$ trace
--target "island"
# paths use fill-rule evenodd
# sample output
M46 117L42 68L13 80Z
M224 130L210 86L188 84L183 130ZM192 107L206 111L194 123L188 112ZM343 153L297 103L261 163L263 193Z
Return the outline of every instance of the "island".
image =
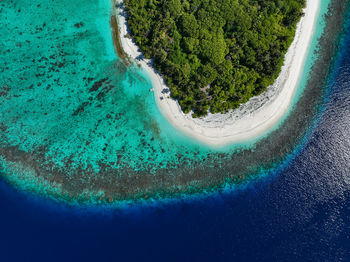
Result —
M153 83L157 103L164 116L178 129L204 143L215 146L221 146L229 143L244 142L260 136L273 127L285 114L289 109L297 87L315 27L320 1L316 0L266 1L236 0L194 1L155 1L117 0L117 15L122 47L127 54L141 65L149 74Z
M276 1L272 0L217 0L205 1L191 0L187 1L175 0L164 0L160 1L148 0L124 0L132 36L146 58L153 58L155 68L160 71L170 88L172 97L178 101L184 113L193 112L192 117L206 116L208 112L215 113L224 113L231 109L237 108L252 97L261 93L275 81L281 69L285 55L294 37L296 26L302 15L305 4L305 0Z
M4 1L0 9L2 15L0 31L3 38L0 42L1 71L0 78L0 167L0 179L20 190L79 206L94 205L117 207L132 204L154 204L197 199L205 201L208 196L223 196L232 191L241 192L263 178L263 182L274 179L304 152L317 134L325 111L329 105L330 92L339 90L332 85L337 69L335 65L343 53L349 0L307 0L294 29L294 35L277 78L263 91L235 109L214 113L209 111L206 116L193 117L196 108L187 113L182 109L180 100L175 98L166 73L159 68L154 54L148 57L131 28L130 11L126 5L129 1L81 1L75 2L37 0L35 5L28 1ZM225 54L223 63L234 62L232 55ZM216 80L202 91L209 95ZM287 0L276 0L274 4L288 2ZM163 1L153 0L156 7ZM250 140L243 145L239 142ZM224 144L224 148L215 148Z

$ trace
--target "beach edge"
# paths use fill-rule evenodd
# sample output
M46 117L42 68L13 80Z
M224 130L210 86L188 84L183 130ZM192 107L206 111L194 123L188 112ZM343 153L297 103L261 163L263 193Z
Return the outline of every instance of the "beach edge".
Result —
M252 111L238 119L233 117L228 113L224 115L220 114L210 115L207 117L195 119L189 114L184 114L181 109L177 101L171 98L169 94L164 95L164 90L169 90L162 76L154 68L151 60L144 59L139 48L133 40L127 37L129 32L124 8L123 4L123 0L116 0L117 8L116 14L120 33L120 41L125 53L146 71L152 83L156 103L160 111L167 120L177 129L200 142L213 147L221 147L230 144L247 142L262 137L278 124L281 119L287 114L292 104L293 99L298 88L300 79L302 75L307 55L308 55L320 8L320 0L308 0L304 9L304 15L297 25L294 39L285 56L284 64L280 74L273 85L275 89L275 96L262 106L254 109Z

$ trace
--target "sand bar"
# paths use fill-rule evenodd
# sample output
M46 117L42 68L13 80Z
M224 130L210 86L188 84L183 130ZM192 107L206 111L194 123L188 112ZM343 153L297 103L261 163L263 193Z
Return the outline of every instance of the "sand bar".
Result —
M240 143L255 139L263 135L276 125L289 110L298 86L304 67L305 61L311 42L315 28L320 6L320 0L307 0L306 8L304 10L305 15L297 25L295 38L286 55L283 67L279 76L273 85L269 87L267 91L259 96L252 99L238 109L224 114L210 114L206 117L197 119L192 118L190 114L184 114L176 101L161 92L168 89L162 77L152 66L152 61L142 58L142 54L140 50L133 40L126 37L128 30L128 26L126 20L126 14L121 0L116 0L117 6L117 17L120 30L120 41L125 52L147 72L151 80L154 89L155 99L161 112L173 126L186 134L210 146L222 146L227 144Z

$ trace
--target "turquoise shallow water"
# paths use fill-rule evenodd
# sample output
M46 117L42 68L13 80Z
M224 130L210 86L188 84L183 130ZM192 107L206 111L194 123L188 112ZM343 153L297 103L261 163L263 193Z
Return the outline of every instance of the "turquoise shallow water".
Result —
M178 161L178 152L186 152L192 159L194 153L206 151L180 135L166 123L158 111L154 103L153 93L149 92L150 83L137 68L128 68L119 61L114 51L109 21L111 12L111 3L105 0L100 1L17 1L2 8L1 19L6 26L1 28L1 69L1 84L3 90L11 89L1 96L1 114L2 124L8 128L2 139L12 145L19 145L22 150L29 151L44 147L48 150L47 157L53 157L58 165L70 157L73 163L83 163L97 168L96 161L115 162L115 167L120 167L124 164L137 168L143 168L150 161L164 167L169 162Z
M107 0L47 1L38 0L30 1L16 0L1 4L0 15L0 105L0 132L2 153L0 158L3 172L12 175L7 179L20 186L32 190L45 191L54 188L58 194L61 193L60 179L53 177L42 179L40 168L44 166L47 174L50 170L60 171L77 183L81 180L90 181L90 174L100 174L106 167L126 173L141 172L156 174L163 170L175 170L179 165L188 169L200 167L204 170L208 168L219 169L224 159L241 159L236 154L239 145L230 145L218 151L202 145L173 128L160 113L156 105L148 76L137 67L126 67L117 57L114 50L110 25L110 17L112 13L112 2ZM306 84L309 72L315 58L314 51L317 45L317 40L323 31L322 17L326 12L330 0L323 1L316 33L306 62L305 69L294 104L300 96ZM220 184L236 172L245 173L254 170L268 168L261 159L261 166L255 163L252 167L240 160L245 172L239 165L222 170ZM255 140L241 146L255 148ZM104 195L103 191L95 187L94 193ZM22 153L20 161L12 155ZM259 164L259 158L252 157ZM282 125L282 120L274 130ZM122 176L117 172L113 176ZM177 176L170 172L169 176Z
M10 175L0 168L0 197L1 220L0 247L0 261L70 262L83 261L165 261L199 261L246 261L269 262L273 261L312 262L349 261L350 247L350 128L350 7L347 0L337 0L337 13L341 12L340 6L347 7L346 31L341 41L337 54L333 54L333 69L326 83L311 89L309 84L300 100L310 102L309 90L312 98L318 94L317 90L324 89L326 95L318 111L316 124L307 130L307 137L281 169L272 171L269 176L254 183L249 183L249 187L224 194L206 195L203 199L185 200L176 200L172 203L154 202L152 206L146 207L138 205L124 209L116 208L71 206L44 199L40 196L19 192L4 181ZM331 46L336 36L336 32L344 23L344 19L333 14L334 22L328 31L332 33L324 41ZM325 73L321 69L315 79L319 82ZM11 157L0 146L0 154L10 159ZM291 114L302 112L299 103ZM327 53L327 48L322 48L322 54ZM265 140L264 147L268 147L270 152L269 144ZM323 59L322 63L328 66L329 62ZM286 128L281 127L279 134ZM0 132L4 132L2 125ZM0 15L2 11L0 2Z

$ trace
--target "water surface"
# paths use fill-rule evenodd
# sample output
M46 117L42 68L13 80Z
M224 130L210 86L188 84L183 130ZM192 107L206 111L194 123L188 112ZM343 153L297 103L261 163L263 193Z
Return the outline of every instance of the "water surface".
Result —
M151 198L155 199L216 190L239 184L268 172L286 160L305 134L309 122L299 117L306 112L311 120L321 93L313 96L316 102L310 103L304 90L312 90L308 85L313 64L318 56L314 53L325 24L323 18L330 1L323 1L317 24L317 28L309 53L294 105L283 121L263 139L243 145L231 145L221 150L215 150L200 144L187 137L172 127L163 117L155 103L148 76L138 67L128 67L115 55L109 21L112 14L112 2L103 0L95 1L25 1L17 0L1 4L2 25L0 32L2 40L0 48L1 66L1 110L0 151L2 171L7 181L20 188L70 201L107 202L129 201ZM306 100L312 112L302 102ZM326 60L324 67L329 66Z

